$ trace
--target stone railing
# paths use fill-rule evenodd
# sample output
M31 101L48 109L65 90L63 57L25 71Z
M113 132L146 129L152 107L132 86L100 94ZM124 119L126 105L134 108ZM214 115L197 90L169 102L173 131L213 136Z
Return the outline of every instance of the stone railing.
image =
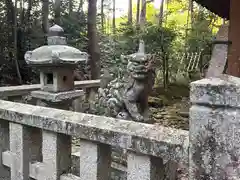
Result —
M161 180L164 174L164 161L173 161L180 163L189 167L189 180L198 180L202 179L211 180L234 180L240 179L239 125L240 113L240 79L229 76L223 76L218 78L204 79L191 84L191 98L192 106L190 110L190 130L186 131L159 126L134 122L87 114L35 106L1 100L0 101L0 180L24 180L29 178L40 180L103 180L110 179L111 165L111 147L121 148L127 150L127 180ZM80 145L79 152L80 156L79 165L79 171L78 175L72 171L73 161L71 157L71 137L76 136L80 138Z
M40 90L41 86L40 84L34 84L32 85L28 85L14 86L10 86L0 87L0 99L2 99L17 102L21 102L23 101L22 97L28 95L33 91L35 91ZM91 80L79 81L75 81L75 89L82 89L86 92L87 89L90 93L91 91L91 89L100 87L100 79L96 80ZM78 112L82 112L83 107L82 106L83 101L84 101L82 97L81 97L73 101L73 109ZM30 101L28 101L29 104L36 105L36 100L34 99Z
M21 97L22 96L27 95L31 92L33 91L40 90L41 86L40 84L34 84L32 85L28 85L12 86L0 87L0 98L10 98L11 100L11 96L13 99L17 99L17 97ZM84 89L98 88L100 85L100 80L86 80L84 81L75 81L75 89L81 89L86 90Z
M1 136L0 143L0 179L23 180L30 178L41 180L52 179L71 180L86 179L90 180L97 179L102 180L109 179L110 175L111 159L111 147L118 147L128 150L127 167L128 179L140 180L157 179L164 175L163 171L163 160L170 160L183 163L188 165L188 132L186 131L139 123L92 115L29 105L13 102L0 100L0 132ZM80 177L71 173L71 136L77 136L81 138L80 143Z

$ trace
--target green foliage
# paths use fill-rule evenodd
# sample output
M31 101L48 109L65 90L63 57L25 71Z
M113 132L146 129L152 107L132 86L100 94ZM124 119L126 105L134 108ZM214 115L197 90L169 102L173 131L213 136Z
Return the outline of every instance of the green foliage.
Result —
M149 53L156 53L161 51L162 50L166 53L169 49L170 51L171 44L174 39L176 35L171 29L167 28L160 27L157 25L150 22L147 22L145 26L143 33L139 31L138 27L133 27L126 24L122 24L120 28L118 29L119 33L118 35L118 39L122 45L121 48L122 49L127 53L135 53L138 47L138 43L139 39L143 39L146 45L146 52Z
M210 48L212 47L208 45L212 44L211 43L214 35L213 33L213 29L211 29L211 26L209 26L211 23L209 17L209 13L207 13L203 11L199 11L196 18L192 25L192 27L189 32L188 36L186 40L187 44L187 49L192 52L197 51L198 51L201 49L205 50L205 52L209 51L209 47Z
M145 28L145 30L142 35L143 39L144 40L146 45L146 49L147 53L154 53L152 54L159 52L167 52L171 51L172 43L174 39L175 41L176 34L174 31L169 28L167 28L159 27L158 25L150 23L148 23Z
M73 12L71 16L68 15L70 14L66 14L61 17L62 25L63 29L65 30L65 34L68 40L68 44L75 47L80 49L84 51L87 51L87 45L88 41L87 36L87 18L85 13L81 12L77 13L78 12Z
M123 76L125 72L126 68L126 64L120 60L121 55L128 55L137 52L138 48L139 40L141 38L145 41L146 47L146 53L156 54L160 54L162 51L167 52L171 50L171 44L175 37L175 33L169 29L160 27L158 25L148 22L145 27L144 32L139 32L138 28L137 28L126 23L121 25L118 29L118 34L114 37L102 36L100 45L101 51L101 60L103 67L107 67L107 69L115 76L113 77Z
M158 26L159 18L159 8L154 7L154 3L148 3L146 10L146 25L141 33L135 22L131 25L127 24L127 14L116 19L117 32L113 37L112 33L105 33L112 31L112 19L108 17L111 16L111 1L106 0L104 6L105 30L103 33L101 27L101 13L97 18L97 23L99 38L99 42L101 53L101 64L103 68L107 68L115 77L125 75L126 63L122 62L120 57L122 54L126 55L134 53L138 50L139 39L144 39L146 46L146 53L158 54L160 64L157 68L162 70L163 59L168 58L170 75L176 73L179 65L179 59L177 57L178 52L197 52L203 49L204 56L211 54L211 43L217 29L212 24L219 25L220 19L204 9L199 7L195 4L194 9L193 22L191 22L188 11L189 7L189 0L173 0L164 5L163 27ZM42 30L42 11L38 0L32 0L32 6L30 17L31 18L27 19L27 6L22 8L17 8L19 15L17 19L18 43L18 61L20 65L21 72L24 77L25 83L36 79L36 73L32 73L31 69L27 67L24 61L24 53L28 50L37 48L45 43L45 36ZM16 76L16 68L12 57L13 53L13 27L8 18L10 8L5 4L10 1L0 2L0 20L1 24L0 29L0 56L1 60L0 64L1 80L6 82L17 83L13 80ZM69 5L69 1L63 0L61 7L61 25L64 29L68 40L69 45L76 47L83 51L87 51L88 40L87 37L87 13L79 10L78 6L80 1L74 1L73 11L70 16L68 12ZM53 25L54 10L52 1L50 1L50 25ZM133 20L136 21L136 15L137 9L136 4L133 4ZM24 0L25 6L31 1ZM27 29L26 24L29 26Z

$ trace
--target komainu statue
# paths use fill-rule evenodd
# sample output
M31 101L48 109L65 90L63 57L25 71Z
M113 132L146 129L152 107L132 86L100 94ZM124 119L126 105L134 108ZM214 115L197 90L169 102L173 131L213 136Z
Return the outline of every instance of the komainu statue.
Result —
M154 84L155 76L155 70L154 66L155 62L155 59L153 55L145 54L144 49L144 42L140 40L139 48L138 52L133 54L120 57L128 60L127 69L129 75L125 80L125 82L118 82L122 80L117 79L111 82L108 87L110 89L107 93L101 90L107 99L106 105L108 110L108 115L122 119L131 120L139 122L144 122L149 123L149 119L148 96L151 91Z

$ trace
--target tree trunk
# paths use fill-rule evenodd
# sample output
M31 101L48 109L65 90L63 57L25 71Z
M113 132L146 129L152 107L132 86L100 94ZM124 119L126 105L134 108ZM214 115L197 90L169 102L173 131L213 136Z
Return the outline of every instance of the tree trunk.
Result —
M89 63L90 67L90 73L91 79L99 79L100 77L100 50L98 42L97 30L96 26L97 10L97 0L88 0L89 4L88 5L88 53L90 56L88 63ZM92 90L87 90L86 94L86 98L89 102L90 106L90 111L92 108L91 104L92 105L95 98L96 92L97 94L97 89L90 89Z
M136 19L136 23L138 26L139 22L140 10L140 0L137 0L137 6Z
M24 13L23 1L24 0L20 0L20 19L23 19L24 18L24 14L23 11Z
M78 13L83 10L83 0L80 0L78 8L78 12L77 10Z
M166 6L167 14L170 12L168 12L169 8L169 5L171 1L172 0L165 0L166 4ZM164 18L166 23L167 23L167 19L168 17L166 14L165 18Z
M28 0L28 6L27 10L24 24L28 27L26 28L30 28L30 22L31 16L32 4L32 0Z
M56 24L60 25L60 21L61 11L61 0L55 0L55 2L54 7L55 5L54 10L54 20L55 24Z
M162 0L160 4L160 8L159 17L159 26L162 27L163 20L164 16L164 0Z
M131 24L132 24L132 0L129 0L128 11L128 23Z
M73 0L69 0L69 15L71 15L73 11Z
M187 36L188 38L189 24L189 19L191 11L191 1L193 0L189 0L188 12L187 17L187 21L185 33L185 51L187 48L187 38L188 40Z
M103 34L104 32L104 0L101 0L101 28Z
M25 38L26 42L25 43L27 47L27 50L30 50L31 48L31 39L29 35L30 35L31 29L31 15L32 5L33 1L32 0L28 0L28 8L26 14L25 21L24 19L25 31L25 35L26 33Z
M12 1L10 0L5 0L7 14L8 30L7 29L8 37L8 42L7 47L9 47L8 52L10 58L13 51L14 34L13 36L14 32L14 6Z
M42 28L44 35L44 42L45 40L44 44L47 44L47 35L49 27L48 28L49 24L48 26L49 22L48 20L49 12L49 0L42 0Z
M90 56L89 62L91 71L91 79L96 79L100 78L100 51L98 43L98 39L97 32L96 23L97 7L96 9L97 0L89 0L88 11L88 52Z
M113 30L113 33L115 36L116 32L116 27L115 14L116 6L115 1L117 0L113 0L113 20L112 18L113 28L112 26Z
M17 25L17 16L18 12L17 11L17 6L18 2L19 1L15 0L14 16L13 18L14 22L13 20L14 24L13 22L14 28L13 32L14 42L14 49L13 58L15 63L17 74L19 79L19 83L22 84L22 79L19 66L18 60L17 56L18 58L17 50L18 52L17 43L18 45L17 38L18 38L17 35L18 26Z
M107 22L107 34L111 34L111 22L110 13L108 11Z
M44 33L45 37L47 35L48 29L49 28L48 25L49 7L49 0L42 0L42 29Z
M143 31L146 19L146 0L142 0L141 5L140 21L139 23L140 25L140 30Z
M193 0L189 0L190 6L190 12L191 26L192 26L194 22L194 4Z

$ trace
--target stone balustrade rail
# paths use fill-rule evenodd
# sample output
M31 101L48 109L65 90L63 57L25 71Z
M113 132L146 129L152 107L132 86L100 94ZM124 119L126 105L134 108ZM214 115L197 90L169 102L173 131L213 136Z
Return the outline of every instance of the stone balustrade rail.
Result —
M40 90L41 86L40 84L31 84L33 85L28 85L12 86L0 87L0 95L1 99L3 97L20 96L26 95L33 91ZM79 81L75 81L75 88L78 89L83 89L99 87L100 85L100 79L96 80L89 80Z
M163 169L163 160L171 160L188 165L188 132L186 131L128 121L93 115L61 110L24 104L8 101L0 100L0 132L1 136L0 145L0 175L0 179L4 178L14 180L24 180L30 177L34 179L57 179L66 180L70 179L74 180L81 179L97 180L109 179L110 175L111 159L111 146L120 147L128 150L128 180L156 179L152 177L160 177ZM70 173L69 170L71 166L71 136L77 136L81 138L80 145L80 177ZM10 167L10 174L8 168L5 167Z
M146 124L87 114L30 105L1 100L0 101L0 180L25 180L30 178L38 180L106 180L110 179L111 166L111 153L112 147L127 149L127 180L162 180L164 175L164 161L173 161L189 167L188 180L210 179L215 180L240 179L240 153L239 149L240 109L240 79L235 77L224 75L219 77L200 80L191 84L190 100L192 104L190 110L189 131L175 129L154 125ZM79 174L72 172L71 143L71 137L80 137L80 146L79 151L80 155L79 166Z

